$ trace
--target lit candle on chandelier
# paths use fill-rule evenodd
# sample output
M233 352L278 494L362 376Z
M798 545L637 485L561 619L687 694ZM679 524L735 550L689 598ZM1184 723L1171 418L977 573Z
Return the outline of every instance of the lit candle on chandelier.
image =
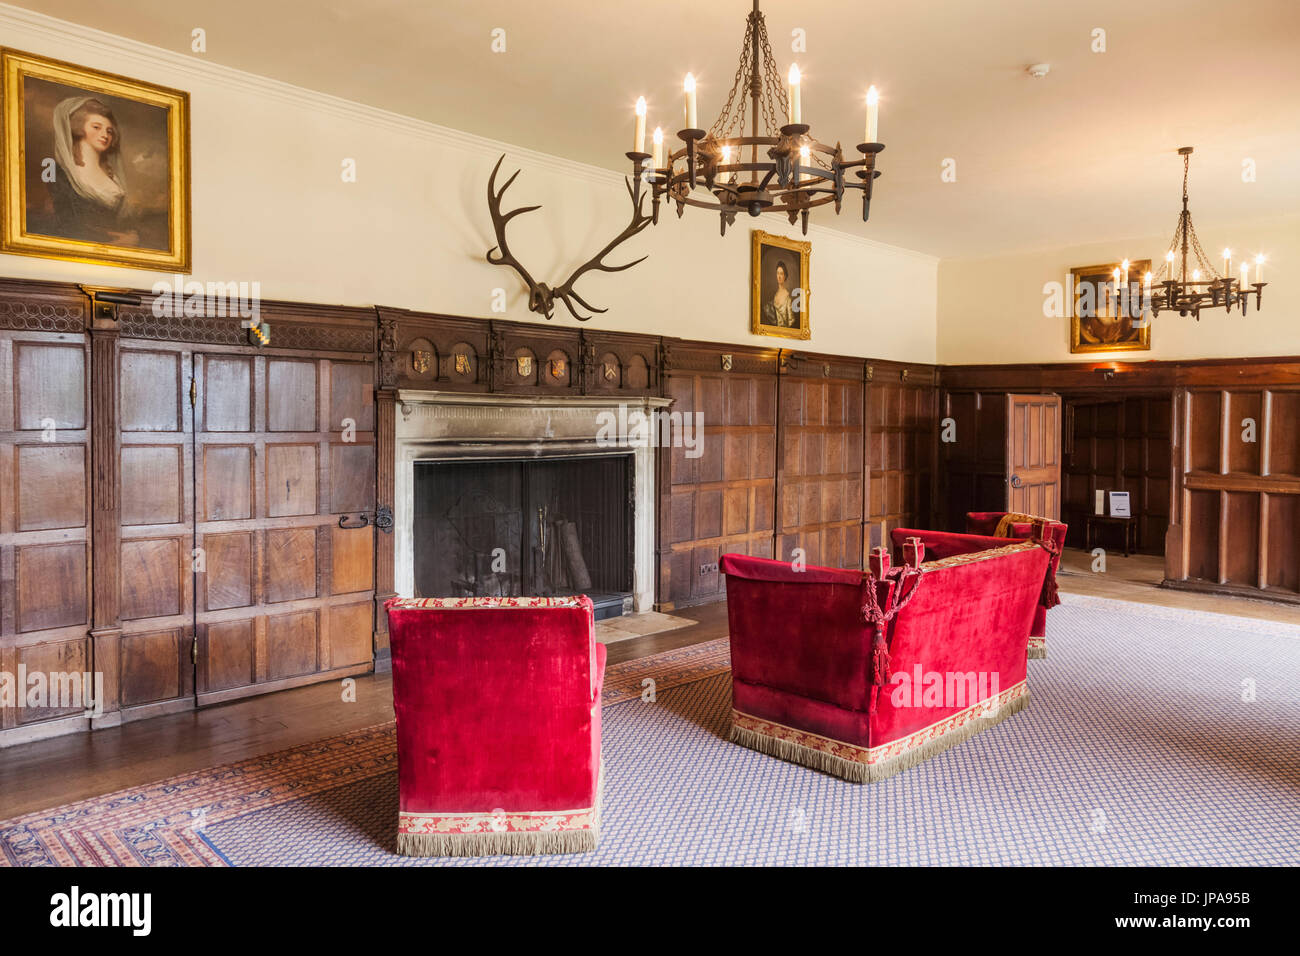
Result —
M1166 254L1167 276L1167 280L1177 281L1177 276L1175 273L1174 259L1175 259L1174 253L1171 251Z
M873 84L867 92L866 99L867 108L866 113L866 120L865 143L873 143L878 142L878 91Z
M806 167L811 164L810 151L810 147L805 145L800 148L800 165ZM796 183L802 177L796 176ZM809 176L807 181L811 181L813 177Z
M1223 271L1224 278L1229 278L1231 276L1232 268L1232 263L1231 250L1226 247L1223 251L1223 262L1224 266Z
M633 151L637 153L644 153L646 122L646 102L643 96L637 99L635 107L635 126Z
M1240 282L1242 290L1249 288L1249 263L1243 262L1241 265L1241 278Z
M1115 311L1114 315L1119 316L1119 310L1120 268L1116 267L1113 271L1112 276L1113 277L1112 290L1113 302Z
M789 110L788 117L790 125L801 124L801 74L797 64L792 64L788 73L789 95Z
M653 168L657 170L663 168L663 133L661 127L656 127L652 135L653 145L653 151L652 162Z
M1196 283L1200 282L1201 276L1200 269L1195 269L1197 270L1193 270L1192 277L1192 282Z
M1255 260L1256 268L1256 276L1255 280L1256 284L1261 284L1263 281L1263 273L1262 271L1265 258L1266 257L1262 254L1257 255Z
M685 107L686 129L697 129L696 88L696 81L692 73L687 72L683 85L685 97Z

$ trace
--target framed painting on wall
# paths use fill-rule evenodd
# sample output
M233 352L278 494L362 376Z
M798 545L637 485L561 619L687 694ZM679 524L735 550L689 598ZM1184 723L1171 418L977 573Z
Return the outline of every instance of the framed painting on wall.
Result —
M189 93L5 48L0 53L4 133L2 189L3 221L0 252L181 273L191 269Z
M804 339L810 338L809 280L810 242L790 239L755 229L752 234L751 332L758 335L770 335Z
M1122 264L1117 262L1071 269L1072 285L1070 312L1070 352L1077 353L1147 350L1151 347L1150 317L1141 325L1134 326L1134 317L1123 313L1117 308L1113 293L1114 273ZM1152 267L1149 259L1129 263L1130 283L1140 291L1142 278Z

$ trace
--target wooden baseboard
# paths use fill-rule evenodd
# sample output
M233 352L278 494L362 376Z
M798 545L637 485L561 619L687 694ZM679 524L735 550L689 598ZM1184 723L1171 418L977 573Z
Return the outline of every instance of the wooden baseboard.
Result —
M1286 590L1269 588L1263 589L1240 585L1226 584L1191 579L1183 580L1164 579L1158 587L1186 592L1221 595L1288 605L1300 605L1300 593Z

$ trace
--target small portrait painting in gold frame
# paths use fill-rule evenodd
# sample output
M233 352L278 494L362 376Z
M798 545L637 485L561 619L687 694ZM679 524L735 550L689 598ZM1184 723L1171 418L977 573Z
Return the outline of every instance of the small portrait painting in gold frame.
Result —
M768 335L804 339L810 339L810 291L809 282L810 242L795 240L754 229L752 236L751 333L759 335Z
M2 190L3 220L0 252L181 273L191 271L189 93L183 92L15 50L0 49L4 133Z
M1072 288L1069 294L1070 306L1070 352L1077 353L1147 350L1151 348L1150 314L1143 320L1141 309L1145 287L1144 278L1151 269L1151 260L1129 262L1128 293L1116 303L1114 274L1122 265L1118 262L1071 269Z

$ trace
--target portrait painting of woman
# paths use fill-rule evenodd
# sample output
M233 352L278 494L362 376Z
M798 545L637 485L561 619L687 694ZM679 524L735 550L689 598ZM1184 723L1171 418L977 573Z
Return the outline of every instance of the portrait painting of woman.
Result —
M188 128L188 94L6 49L0 55L3 62L5 141L5 202L3 251L188 273L190 258Z
M756 230L753 234L753 277L751 330L754 334L783 336L806 339L810 337L808 267L811 244Z

